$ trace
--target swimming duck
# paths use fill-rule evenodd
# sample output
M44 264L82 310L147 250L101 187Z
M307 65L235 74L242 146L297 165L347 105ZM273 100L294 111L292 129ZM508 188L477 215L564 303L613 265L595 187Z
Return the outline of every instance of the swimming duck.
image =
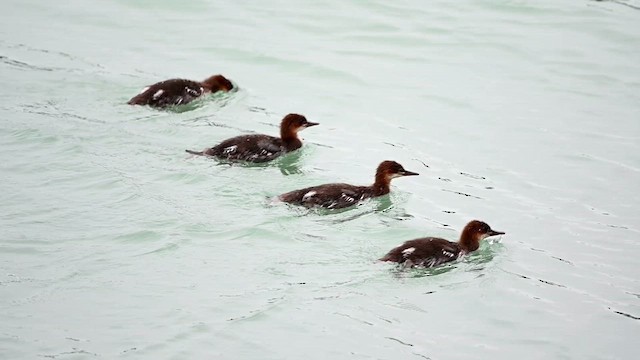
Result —
M207 148L202 151L185 150L186 152L196 155L206 155L233 161L245 161L257 163L261 163L270 161L284 154L298 149L302 146L302 142L298 137L298 132L306 128L318 125L320 123L310 122L302 115L296 114L288 114L282 119L280 127L280 137L276 137L262 134L243 135L230 138L210 148Z
M445 239L432 237L421 238L407 241L401 245L391 250L383 257L378 260L401 263L407 266L413 266L434 267L447 262L453 261L465 255L478 249L480 241L488 237L506 234L503 232L492 230L490 226L483 221L473 220L468 223L463 230L458 242L452 242Z
M393 178L404 176L413 176L419 174L404 169L402 165L394 161L384 161L379 164L376 172L374 184L369 186L359 186L341 183L335 183L309 187L293 191L281 195L277 198L281 201L296 205L301 205L307 207L321 207L329 209L337 209L352 206L365 199L381 196L390 193L390 183Z
M201 82L183 79L171 79L156 83L145 88L137 95L129 100L127 104L134 105L147 105L160 108L177 105L181 105L186 104L206 94L221 91L227 92L233 89L233 84L222 75L214 75Z

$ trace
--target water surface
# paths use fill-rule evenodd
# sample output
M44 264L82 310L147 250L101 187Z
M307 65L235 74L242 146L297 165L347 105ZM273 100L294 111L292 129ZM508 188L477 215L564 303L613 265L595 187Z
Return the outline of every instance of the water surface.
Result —
M115 359L393 359L634 359L640 351L640 242L640 12L629 6L638 2L552 1L328 1L305 4L288 1L229 3L209 1L80 1L52 2L6 1L0 24L0 174L0 359ZM244 132L277 133L279 120L288 112L299 112L322 125L304 131L305 148L268 166L231 166L183 153L185 148L201 148ZM393 159L421 176L394 180L392 195L348 211L326 214L270 205L268 198L286 191L325 182L371 183L378 162ZM427 235L456 239L465 222L477 218L508 234L461 262L436 270L399 271L374 261L402 241ZM172 77L199 79L221 72L240 86L238 93L212 97L183 111L158 111L124 104L145 85Z

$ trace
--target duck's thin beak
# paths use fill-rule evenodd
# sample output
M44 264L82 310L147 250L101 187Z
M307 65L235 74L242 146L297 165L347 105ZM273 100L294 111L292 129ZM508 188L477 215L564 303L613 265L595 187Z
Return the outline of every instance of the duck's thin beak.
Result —
M314 126L319 125L319 123L313 122L306 122L304 126L306 129L306 127L310 127Z
M488 235L489 236L504 235L505 233L506 232L502 232L493 230L489 230Z
M419 175L418 173L406 170L403 170L403 171L399 173L399 175L404 176L415 176Z

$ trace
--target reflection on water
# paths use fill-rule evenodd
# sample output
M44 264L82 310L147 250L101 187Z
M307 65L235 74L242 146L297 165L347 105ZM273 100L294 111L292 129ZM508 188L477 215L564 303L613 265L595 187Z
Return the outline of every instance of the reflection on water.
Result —
M283 175L298 175L303 174L302 167L304 165L303 161L304 147L302 148L290 153L288 153L275 160L275 162L278 167Z

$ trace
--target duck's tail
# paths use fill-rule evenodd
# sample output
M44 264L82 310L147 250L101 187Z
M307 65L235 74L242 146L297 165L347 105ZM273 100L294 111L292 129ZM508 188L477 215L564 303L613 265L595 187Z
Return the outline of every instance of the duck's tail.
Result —
M388 254L384 256L383 257L378 259L378 261L385 261L383 262L391 261L393 260L392 256L389 254Z

